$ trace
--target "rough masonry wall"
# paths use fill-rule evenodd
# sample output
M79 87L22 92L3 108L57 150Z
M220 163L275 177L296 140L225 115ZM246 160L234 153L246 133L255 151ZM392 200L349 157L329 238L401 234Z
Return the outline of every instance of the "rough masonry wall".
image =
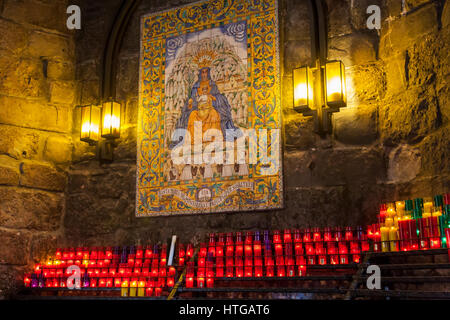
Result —
M0 200L0 298L13 291L16 285L22 282L23 272L35 262L40 261L46 252L61 242L63 234L62 223L65 210L65 194L67 183L67 170L71 162L72 148L71 136L72 126L72 109L76 94L73 35L66 28L66 12L67 4L65 0L1 0L0 5Z
M329 0L329 58L343 60L346 66L349 106L333 116L334 133L323 138L312 132L312 121L292 111L292 69L310 63L309 19L306 1L280 0L282 67L282 87L284 123L284 175L286 195L286 209L277 211L146 218L135 218L136 124L137 120L139 51L139 16L187 3L182 1L144 1L132 19L121 49L117 77L117 98L124 100L121 139L112 164L100 164L94 157L95 149L77 140L79 132L78 113L74 113L74 161L70 169L65 226L67 242L71 244L119 244L161 240L177 233L184 241L209 232L253 229L364 224L374 221L380 202L449 192L450 158L449 124L450 112L448 87L449 79L449 33L450 1L390 0ZM79 99L83 104L99 101L100 59L105 40L119 1L103 3L84 1L82 7L84 17L83 28L77 35L77 75L81 88ZM366 7L377 3L382 9L382 30L368 30L366 26Z

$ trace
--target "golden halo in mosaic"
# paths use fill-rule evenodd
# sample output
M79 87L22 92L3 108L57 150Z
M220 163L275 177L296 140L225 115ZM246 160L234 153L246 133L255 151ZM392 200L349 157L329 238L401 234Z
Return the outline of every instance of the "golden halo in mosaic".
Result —
M211 66L213 62L217 59L218 55L217 53L210 49L207 49L203 48L198 51L194 57L193 56L192 62L197 65L199 69Z

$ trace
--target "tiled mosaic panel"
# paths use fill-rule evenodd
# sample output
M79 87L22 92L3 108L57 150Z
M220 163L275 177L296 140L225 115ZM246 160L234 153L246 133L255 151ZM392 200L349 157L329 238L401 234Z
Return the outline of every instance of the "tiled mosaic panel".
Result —
M136 216L144 216L258 210L282 207L282 180L280 146L274 139L267 145L257 145L259 154L275 152L280 160L277 170L266 175L262 173L264 163L248 164L249 149L245 147L246 164L177 164L172 161L172 153L190 144L193 159L204 151L210 142L203 142L194 148L183 133L181 138L176 135L176 129L182 128L193 134L199 132L203 135L209 129L213 129L220 135L216 139L224 142L225 128L230 128L237 134L249 128L257 129L257 138L261 137L259 129L281 129L279 84L277 1L256 1L207 1L147 16L142 18L140 97L138 138L137 185ZM194 128L194 121L202 121L198 132Z

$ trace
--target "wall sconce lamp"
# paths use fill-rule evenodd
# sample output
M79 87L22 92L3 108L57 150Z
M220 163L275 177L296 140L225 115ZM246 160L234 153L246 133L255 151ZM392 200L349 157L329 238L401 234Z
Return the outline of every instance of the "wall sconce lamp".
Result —
M101 100L104 102L99 106L85 106L81 107L81 140L93 145L97 145L97 154L100 161L113 161L113 150L117 145L116 141L120 136L121 104L113 99L116 95L116 77L118 62L118 57L123 37L126 32L132 16L140 4L141 0L123 0L118 9L110 30L109 29L108 38L104 49L102 62L101 81L100 85L101 89Z
M314 132L321 134L332 132L331 115L347 105L346 95L345 67L341 61L327 61L327 30L325 14L326 10L323 0L309 0L308 2L312 21L311 32L311 45L312 57L315 59L314 66L304 66L293 70L294 100L294 110L306 116L312 116L314 119Z
M80 140L89 143L90 146L97 145L97 152L100 160L109 161L113 161L113 149L117 146L116 139L120 138L121 103L110 99L100 106L96 105L81 106L81 127ZM102 140L99 138L105 138Z
M294 96L294 110L306 116L314 116L314 131L320 133L331 133L331 114L338 111L347 104L346 97L345 67L341 61L330 61L322 66L318 60L314 68L307 66L299 68L293 70Z
M102 107L102 132L101 137L108 139L115 139L120 138L120 125L121 107L120 103L113 100L111 100L104 103Z
M101 108L98 106L91 105L87 106L81 106L81 127L80 140L89 143L89 145L93 145L97 144L100 136L100 130Z

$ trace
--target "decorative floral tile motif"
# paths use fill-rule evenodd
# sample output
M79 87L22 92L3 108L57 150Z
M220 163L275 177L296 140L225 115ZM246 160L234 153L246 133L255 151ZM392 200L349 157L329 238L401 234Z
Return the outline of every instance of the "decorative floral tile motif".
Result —
M136 215L140 217L179 214L195 214L234 211L244 211L279 208L283 207L280 129L281 125L278 46L278 21L276 0L209 0L142 17L141 26L140 95L138 137ZM181 162L176 157L180 154L184 155ZM224 161L211 161L220 156ZM243 140L249 134L253 139ZM239 141L245 141L239 148Z

